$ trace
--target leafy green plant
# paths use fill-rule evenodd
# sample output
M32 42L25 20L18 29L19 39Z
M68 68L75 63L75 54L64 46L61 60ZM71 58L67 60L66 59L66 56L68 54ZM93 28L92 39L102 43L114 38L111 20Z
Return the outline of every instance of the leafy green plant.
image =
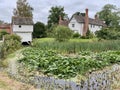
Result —
M71 37L76 38L80 38L82 36L78 33L73 33L73 36Z
M74 77L79 74L84 74L90 71L99 69L111 64L118 63L120 62L120 51L110 51L106 52L96 53L85 51L80 52L77 56L73 57L67 56L62 55L55 51L51 50L43 50L45 51L38 49L40 48L28 48L23 51L24 59L23 57L20 61L19 59L19 63L23 63L24 67L26 67L27 68L29 72L28 73L32 71L38 71L46 75L51 76L55 76L59 78L64 78L66 79Z
M1 30L3 31L0 31L0 40L2 40L3 36L7 34L8 34L5 30Z
M7 56L7 54L11 53L16 50L20 48L21 46L21 38L18 36L14 34L10 35L6 35L4 36L4 40L1 51L2 53L1 52L2 56L1 54L2 58L3 58Z
M57 26L55 29L54 36L56 40L60 42L64 41L68 41L72 36L72 32L68 27L62 26Z

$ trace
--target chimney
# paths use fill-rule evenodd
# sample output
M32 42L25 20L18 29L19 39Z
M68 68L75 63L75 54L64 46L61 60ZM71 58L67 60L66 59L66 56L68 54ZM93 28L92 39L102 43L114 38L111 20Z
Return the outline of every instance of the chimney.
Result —
M86 36L86 34L89 28L89 18L88 13L88 9L86 9L86 11L84 19L84 23L83 32L83 36Z
M98 15L96 13L95 18L95 20L98 20Z
M59 17L59 25L61 25L62 19L61 14Z

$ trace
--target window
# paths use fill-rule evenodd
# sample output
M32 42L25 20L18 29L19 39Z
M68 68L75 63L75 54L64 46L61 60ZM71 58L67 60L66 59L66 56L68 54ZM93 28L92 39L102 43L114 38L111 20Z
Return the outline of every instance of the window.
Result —
M102 26L99 26L99 28L102 28Z
M92 25L91 23L91 27L92 29Z
M19 25L19 28L21 28L21 25Z
M75 27L75 24L72 24L72 27Z

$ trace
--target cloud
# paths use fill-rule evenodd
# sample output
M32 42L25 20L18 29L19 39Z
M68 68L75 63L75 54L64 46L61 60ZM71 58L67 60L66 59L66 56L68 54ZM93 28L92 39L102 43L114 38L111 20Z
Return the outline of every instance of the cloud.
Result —
M49 14L49 11L52 6L64 6L65 13L67 13L70 18L72 14L79 11L81 12L85 12L85 9L88 8L89 10L89 16L91 17L95 17L93 16L97 13L96 12L100 11L105 4L113 4L117 6L118 7L120 7L119 0L98 0L100 1L96 0L83 0L85 1L81 0L28 0L29 3L34 9L33 13L34 17L34 22L40 21L46 23L47 23L47 18ZM16 6L16 1L18 0L11 0L10 2L7 0L0 0L0 12L1 10L0 16L0 20L3 20L7 22L11 22L11 18L13 14L13 10Z

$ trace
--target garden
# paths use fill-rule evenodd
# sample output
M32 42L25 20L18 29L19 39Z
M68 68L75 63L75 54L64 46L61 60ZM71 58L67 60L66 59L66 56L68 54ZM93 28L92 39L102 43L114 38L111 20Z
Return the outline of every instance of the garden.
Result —
M120 64L120 46L119 48L120 41L118 40L110 40L98 41L95 39L84 39L86 40L80 39L72 39L66 42L59 42L54 40L56 39L52 38L43 38L41 39L35 39L30 47L25 48L22 52L23 58L19 59L18 61L20 65L19 70L20 75L24 77L21 78L24 78L24 82L29 81L27 82L32 82L28 80L29 77L30 78L36 76L36 75L42 77L53 77L57 79L70 80L75 82L79 81L80 82L86 78L92 73L98 71L103 70L107 67L110 67L116 64Z

